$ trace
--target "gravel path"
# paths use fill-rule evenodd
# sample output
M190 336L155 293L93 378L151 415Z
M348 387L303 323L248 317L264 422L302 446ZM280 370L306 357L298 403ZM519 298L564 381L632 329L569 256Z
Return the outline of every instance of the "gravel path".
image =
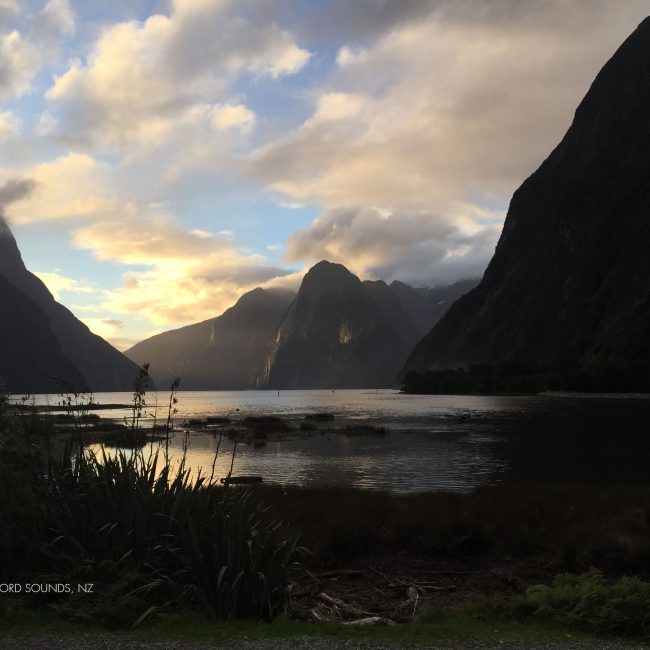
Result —
M214 650L218 648L232 648L238 650L400 650L404 646L388 643L379 645L375 642L347 640L337 640L315 637L295 637L286 639L254 640L239 639L230 641L222 645L176 641L140 641L117 635L85 635L60 637L55 635L36 635L16 637L0 636L0 647L4 650L195 650ZM628 644L609 641L597 641L593 642L579 641L521 643L510 641L497 642L491 641L466 641L453 644L407 646L411 650L607 650L648 650L650 645L640 644Z

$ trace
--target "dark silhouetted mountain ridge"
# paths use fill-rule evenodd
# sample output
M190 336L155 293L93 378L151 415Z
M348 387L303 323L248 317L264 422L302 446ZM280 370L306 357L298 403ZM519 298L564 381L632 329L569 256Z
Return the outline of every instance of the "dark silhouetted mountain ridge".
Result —
M265 383L272 388L378 388L392 385L406 357L418 340L456 298L473 285L471 281L456 284L454 288L416 289L399 282L368 281L362 282L342 265L321 260L305 276L297 296L280 326L269 360Z
M26 269L14 237L4 222L0 217L0 276L42 312L61 353L69 360L70 368L76 368L76 373L62 374L76 389L86 388L95 391L111 391L130 390L138 370L137 366L100 337L94 334L66 308L55 301L52 295L40 279ZM28 345L37 345L37 341L26 333L31 326L21 320L16 322L14 313L3 303L4 319L13 322L4 324L14 333L14 342L24 351ZM35 388L29 388L30 382L24 384L31 393L40 382L37 366L33 366L31 371L27 365L27 356L23 356L25 368L14 368L25 378L32 376ZM45 336L41 340L43 354L51 345L51 339ZM14 375L7 370L6 378L10 389L16 390L10 378ZM12 305L17 300L14 294ZM21 331L25 333L22 340Z
M565 137L540 167L513 195L499 244L479 286L457 301L413 352L404 371L437 371L479 364L486 366L522 364L540 375L540 389L551 379L551 387L561 387L628 390L650 390L650 145L650 17L637 28L602 69L575 114L575 118Z
M419 289L397 282L388 285L382 281L362 282L342 265L323 261L316 265L305 275L298 294L258 288L242 296L236 304L221 316L152 337L131 348L125 353L139 364L149 362L152 375L159 387L166 387L176 377L181 377L181 386L186 389L225 390L258 388L295 389L343 387L386 387L392 384L406 357L415 344L456 298L475 285L477 281L463 281L447 287Z

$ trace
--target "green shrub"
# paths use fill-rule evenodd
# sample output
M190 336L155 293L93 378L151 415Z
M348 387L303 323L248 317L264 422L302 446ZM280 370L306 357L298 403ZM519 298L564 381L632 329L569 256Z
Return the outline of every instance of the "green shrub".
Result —
M582 575L564 574L555 577L551 585L537 585L530 587L524 595L510 598L487 599L476 602L470 609L471 614L480 619L519 620L532 618L586 631L623 636L650 637L650 584L638 578L624 577L611 582L599 571L593 570Z
M564 574L556 577L551 586L541 585L529 588L525 599L531 606L536 617L600 632L639 636L650 636L650 584L637 578L625 577L610 584L600 572L592 571L580 576Z

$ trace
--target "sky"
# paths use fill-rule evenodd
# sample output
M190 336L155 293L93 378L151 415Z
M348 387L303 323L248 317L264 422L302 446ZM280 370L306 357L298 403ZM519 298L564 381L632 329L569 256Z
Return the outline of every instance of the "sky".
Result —
M481 275L494 251L512 193L557 145L599 69L650 10L645 0L185 0L0 0L0 207L17 240L28 268L39 275L56 297L99 334L122 350L155 333L217 316L255 286L297 288L306 269L322 258L342 263L363 279L401 280L419 286L434 286Z

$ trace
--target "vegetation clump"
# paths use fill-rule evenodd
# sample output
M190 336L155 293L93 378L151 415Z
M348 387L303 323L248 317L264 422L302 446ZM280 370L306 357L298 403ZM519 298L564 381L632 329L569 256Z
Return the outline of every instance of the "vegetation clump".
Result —
M346 426L339 430L346 436L365 435L374 435L383 436L388 434L388 430L384 427L380 427L370 424L365 423L361 424L355 424Z
M607 364L585 364L579 367L547 366L532 362L507 361L503 363L490 365L483 364L473 365L463 368L440 370L430 370L420 373L412 371L407 373L402 380L401 390L405 393L422 394L533 394L546 391L622 393L650 392L650 378L647 365L640 363L631 363L623 366Z
M264 431L268 433L273 432L279 432L288 431L290 428L288 424L281 418L277 416L264 415L260 416L251 416L245 417L242 421L242 425L246 428L258 432Z
M157 448L107 451L103 447L95 454L86 448L86 430L80 426L60 454L53 453L50 433L36 409L30 417L24 408L19 416L10 408L6 394L0 390L0 574L5 583L33 582L69 585L65 593L42 593L26 597L30 606L48 605L69 619L117 625L136 625L159 609L202 613L220 620L242 618L270 620L283 610L286 598L287 572L293 548L280 527L262 504L257 491L220 486L214 473L196 476L186 465L186 454L175 464L169 460L167 436ZM144 371L135 385L132 420L125 422L122 435L146 435L138 425L146 408ZM93 584L92 594L77 586ZM174 413L175 396L171 393L170 414Z
M65 601L61 606L66 611L79 608L96 618L121 622L137 612L139 617L165 604L205 613L220 619L250 618L271 620L279 611L284 603L287 565L293 548L280 534L278 523L267 527L262 507L253 492L221 488L202 477L192 480L189 470L181 466L175 470L168 465L158 466L162 459L157 452L147 459L141 452L130 454L121 451L114 456L85 454L58 468L53 477L58 498L51 500L49 518L50 536L44 547L49 582L94 583L99 594L90 607L86 596Z
M206 418L206 424L211 425L223 425L228 424L232 421L229 417L225 416L211 416Z
M318 412L316 413L309 413L304 416L306 420L318 421L323 422L328 422L334 420L335 418L334 414L323 412Z
M650 583L635 577L624 577L611 581L596 569L580 575L564 574L556 576L550 585L535 585L528 588L525 594L509 599L483 600L475 608L475 613L494 619L511 620L536 619L587 631L629 637L650 637Z

